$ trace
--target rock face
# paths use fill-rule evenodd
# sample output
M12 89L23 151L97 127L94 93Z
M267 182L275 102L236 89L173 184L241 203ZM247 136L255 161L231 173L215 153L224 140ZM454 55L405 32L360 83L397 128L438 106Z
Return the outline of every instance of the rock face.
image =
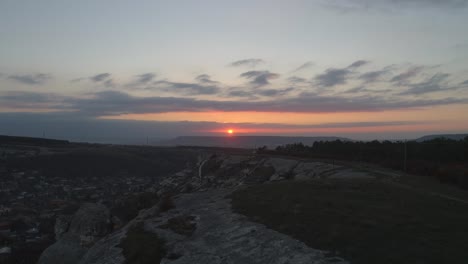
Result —
M54 227L55 237L57 241L61 239L63 236L68 230L72 217L68 215L61 215L56 218L55 226Z
M112 231L112 227L111 216L109 211L104 205L98 204L87 203L82 205L80 209L74 215L69 228L68 232L74 234L78 236L80 240L80 245L85 246L91 245L99 239L108 234Z
M80 209L75 213L71 219L64 217L57 218L55 228L57 241L43 252L38 262L40 264L51 264L55 263L74 264L78 263L81 258L94 243L112 231L111 218L109 210L103 205L97 204L87 203L82 205Z

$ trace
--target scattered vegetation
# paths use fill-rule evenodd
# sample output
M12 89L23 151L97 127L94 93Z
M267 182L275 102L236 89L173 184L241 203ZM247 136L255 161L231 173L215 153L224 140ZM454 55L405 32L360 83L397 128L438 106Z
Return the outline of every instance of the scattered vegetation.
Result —
M160 212L165 212L173 208L175 208L175 205L172 198L172 195L169 194L163 195L160 200L159 205L158 204Z
M365 162L377 164L381 166L393 169L406 171L413 174L436 177L441 183L449 183L457 185L468 190L468 136L464 140L459 141L441 138L428 141L420 142L413 141L407 142L374 141L368 142L339 141L315 142L312 147L301 144L303 143L291 144L277 147L274 151L263 149L257 150L262 153L285 155L291 155L301 157L305 157L331 159L343 160L357 162Z
M331 251L356 264L378 263L383 264L397 263L402 264L427 263L464 263L468 257L468 252L462 249L468 248L468 205L460 202L454 201L406 188L390 182L385 183L375 180L339 180L323 180L308 182L285 182L252 186L246 189L236 191L232 196L232 204L235 211L278 231L292 236L315 248Z
M122 248L122 252L125 258L125 264L151 264L160 263L162 259L166 254L165 243L163 239L159 238L157 234L150 232L146 231L142 222L138 222L135 226L131 227L127 232L126 237L122 239L118 247Z
M121 201L117 202L115 206L111 208L111 214L119 218L124 224L128 222L137 216L140 210L148 208L154 205L159 201L158 197L156 193L148 192L144 192L146 193L142 193L128 197Z

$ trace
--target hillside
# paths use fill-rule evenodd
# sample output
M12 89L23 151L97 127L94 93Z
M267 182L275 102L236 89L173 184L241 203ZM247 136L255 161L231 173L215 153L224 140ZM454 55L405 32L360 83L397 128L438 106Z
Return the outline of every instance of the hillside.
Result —
M422 137L416 139L417 142L421 142L428 141L439 138L449 139L454 140L461 140L468 136L468 134L435 134L433 135L426 135Z

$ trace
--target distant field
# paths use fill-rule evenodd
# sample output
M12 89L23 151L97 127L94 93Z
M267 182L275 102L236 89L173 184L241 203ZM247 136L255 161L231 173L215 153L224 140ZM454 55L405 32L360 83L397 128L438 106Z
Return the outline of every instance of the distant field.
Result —
M466 263L468 256L468 205L463 203L442 198L422 192L415 192L408 188L401 188L397 185L376 180L330 181L286 182L253 186L235 192L232 196L233 209L237 212L246 215L253 220L264 224L271 228L292 236L302 241L312 247L331 251L357 264L388 264L392 263L405 264L428 263Z

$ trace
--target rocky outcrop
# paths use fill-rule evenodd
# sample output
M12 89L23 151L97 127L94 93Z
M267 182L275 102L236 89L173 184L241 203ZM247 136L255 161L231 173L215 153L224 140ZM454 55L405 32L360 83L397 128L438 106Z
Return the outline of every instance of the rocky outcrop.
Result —
M51 264L55 263L74 264L78 263L81 258L94 243L112 231L111 217L109 211L104 205L98 204L87 203L82 205L80 209L75 213L71 219L64 217L57 218L55 228L57 241L43 252L38 262L40 264Z
M246 217L232 212L230 202L226 196L230 194L233 189L220 189L180 194L175 200L176 208L165 212L158 211L157 206L141 212L135 220L124 228L98 241L84 256L79 264L117 264L126 263L119 245L121 240L132 225L137 222L143 223L145 231L154 233L165 241L166 257L162 259L161 263L188 264L196 263L215 264L225 263L230 264L241 263L252 264L256 263L291 264L309 263L314 264L344 264L348 262L340 258L330 256L327 252L311 248L303 243L288 236L267 228L263 225L249 221Z
M149 209L140 211L139 215L125 226L110 234L110 216L107 210L101 206L88 204L82 207L68 223L66 219L58 220L56 227L58 241L44 252L39 263L92 264L125 263L120 244L130 227L136 223L143 223L145 231L155 233L165 241L168 255L160 263L173 263L177 264L194 263L312 263L348 263L340 258L329 258L326 252L311 248L300 242L285 235L269 229L262 225L249 221L246 217L232 212L228 197L231 192L246 185L285 180L311 180L319 178L372 177L370 174L327 163L273 157L203 153L199 158L197 164L165 178L154 187L159 196L175 195L176 208L163 213L157 205Z
M187 168L173 175L162 180L156 188L160 194L167 192L175 193L188 192L218 188L228 188L237 187L250 184L259 184L271 181L294 180L308 180L328 178L374 177L369 174L355 171L355 170L338 165L321 162L305 161L301 160L275 157L265 157L253 155L235 155L211 154L203 153L198 159L198 164L192 168Z

